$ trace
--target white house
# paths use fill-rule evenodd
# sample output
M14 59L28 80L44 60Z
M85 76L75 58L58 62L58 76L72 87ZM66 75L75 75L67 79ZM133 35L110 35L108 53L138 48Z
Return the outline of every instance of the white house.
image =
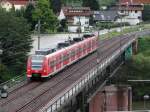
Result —
M16 10L20 10L21 8L25 8L28 4L30 2L35 2L32 0L1 0L0 3L1 7L6 9L8 12L13 6L15 9Z
M9 2L5 0L6 1L0 1L0 3L1 7L6 9L7 11L12 8L12 4Z
M66 19L68 24L68 31L71 32L77 32L80 28L83 33L86 29L87 28L89 27L89 20L92 13L91 12L90 8L88 7L63 7L61 10L60 15L58 17L59 20Z
M119 10L120 18L122 15L122 19L118 19L117 23L118 22L122 22L121 21L125 22L129 22L131 25L135 25L141 22L142 22L142 14L143 8L145 4L150 4L150 0L119 0L119 5L118 3Z
M119 17L116 22L126 22L130 24L131 25L136 25L141 22L142 22L142 17L143 5L141 4L126 4L128 5L124 4L120 4L119 7L118 5L119 9L118 11Z

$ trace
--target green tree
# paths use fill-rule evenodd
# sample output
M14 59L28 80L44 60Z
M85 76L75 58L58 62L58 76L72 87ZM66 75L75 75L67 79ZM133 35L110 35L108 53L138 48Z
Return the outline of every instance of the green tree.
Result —
M128 60L119 71L115 77L115 78L112 79L114 83L119 82L117 83L126 84L130 84L132 86L133 90L133 99L140 100L146 93L150 93L150 88L149 83L138 83L140 82L134 83L136 82L129 83L128 80L145 80L150 79L150 48L150 36L145 36L140 39L139 40L138 44L139 48L139 52L138 54L133 56L132 59Z
M54 14L51 6L49 1L47 0L39 0L37 3L37 4L34 11L33 10L33 14L32 16L35 21L36 21L40 20L41 22L41 32L47 33L54 32L56 31L58 23L57 18Z
M144 5L144 9L142 14L144 15L142 16L144 21L150 21L150 5Z
M56 14L60 12L61 8L61 0L51 0L53 1L49 0L51 1L50 4L52 4L52 8L54 13Z
M120 0L99 0L100 7L101 6L108 6L115 5L117 1L118 2Z
M22 17L17 17L13 14L15 13L5 11L5 10L0 8L0 28L0 39L1 45L3 52L2 57L1 55L2 60L2 64L6 66L6 67L3 68L8 68L9 71L14 74L18 74L16 75L23 73L26 67L26 63L27 55L31 48L32 40L30 36L30 30L29 32L30 27L27 23L27 21Z
M28 23L31 24L31 30L34 30L36 23L33 19L32 16L33 10L35 9L33 4L31 3L29 3L26 8L24 14L25 19L26 18Z
M25 10L26 9L22 8L18 10L15 10L14 12L17 17L24 17L25 11Z
M60 21L60 26L59 24L58 30L59 32L63 32L67 31L67 21L68 20L64 19Z
M89 7L92 9L90 10L99 10L99 2L96 0L83 0L82 6Z

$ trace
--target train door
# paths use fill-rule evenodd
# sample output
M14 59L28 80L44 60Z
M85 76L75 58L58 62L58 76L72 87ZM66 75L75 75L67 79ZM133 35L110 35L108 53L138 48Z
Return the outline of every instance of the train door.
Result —
M63 66L66 66L68 64L69 60L69 54L66 49L63 53Z
M80 56L80 49L79 44L76 49L76 53L77 55L76 59L78 60Z
M54 63L54 59L55 58L51 57L49 59L49 72L50 74L54 73L54 65L55 61Z
M58 54L56 56L56 70L60 70L61 68L61 56L62 55Z
M31 68L31 55L28 59L27 64L27 77L31 77L32 73Z
M83 51L83 44L84 46L83 41L80 47L81 47L81 56L82 58L84 54Z
M75 49L74 47L71 51L71 60L72 62L75 61L75 56L76 52L75 54Z

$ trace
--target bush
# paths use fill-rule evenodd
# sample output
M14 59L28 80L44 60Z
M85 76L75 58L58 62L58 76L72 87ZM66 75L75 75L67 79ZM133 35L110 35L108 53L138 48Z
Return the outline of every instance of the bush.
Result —
M129 26L129 23L124 22L126 23L120 23L106 22L96 22L96 28L97 26L100 30L113 28L118 27L125 26Z
M10 79L13 77L10 73L8 69L5 65L1 64L0 65L0 83L1 83Z
M139 83L137 82L129 83L128 80L145 80L150 79L150 36L146 36L146 37L139 39L139 52L138 54L133 56L132 59L127 61L126 63L117 74L113 80L114 83L117 83L115 82L130 84L132 86L133 90L133 99L136 100L141 100L145 94L150 94L150 88L149 83Z

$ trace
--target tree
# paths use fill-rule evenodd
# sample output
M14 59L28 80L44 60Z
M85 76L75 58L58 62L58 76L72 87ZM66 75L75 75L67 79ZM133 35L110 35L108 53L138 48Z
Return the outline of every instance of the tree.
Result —
M2 9L0 9L0 29L0 39L1 45L3 52L2 57L1 55L2 60L2 64L10 70L13 74L18 74L16 75L22 74L26 67L26 61L29 50L30 51L32 43L32 40L30 36L30 30L29 32L30 27L27 23L27 21L22 17L17 17L11 12L7 12L6 10Z
M17 17L24 17L25 11L25 9L23 8L17 10L15 10L14 13Z
M31 24L31 30L34 30L36 22L33 20L32 15L34 9L35 9L33 4L31 3L29 3L26 8L25 11L24 16L27 20L28 23Z
M120 0L99 0L100 7L101 6L108 6L115 5L117 1L118 2Z
M83 0L82 6L89 7L92 9L90 10L99 10L99 2L96 0Z
M144 21L150 21L150 5L144 5L143 16L142 16Z
M51 6L49 1L47 0L39 0L37 3L37 4L34 11L33 10L33 14L32 16L34 21L35 19L36 23L39 19L41 22L41 32L47 33L51 32L55 32L57 28L58 23L57 18L54 14Z
M64 19L60 21L60 24L58 30L59 32L63 32L67 31L67 21L68 20Z
M59 13L61 9L61 0L52 0L51 3L53 11L55 14Z

